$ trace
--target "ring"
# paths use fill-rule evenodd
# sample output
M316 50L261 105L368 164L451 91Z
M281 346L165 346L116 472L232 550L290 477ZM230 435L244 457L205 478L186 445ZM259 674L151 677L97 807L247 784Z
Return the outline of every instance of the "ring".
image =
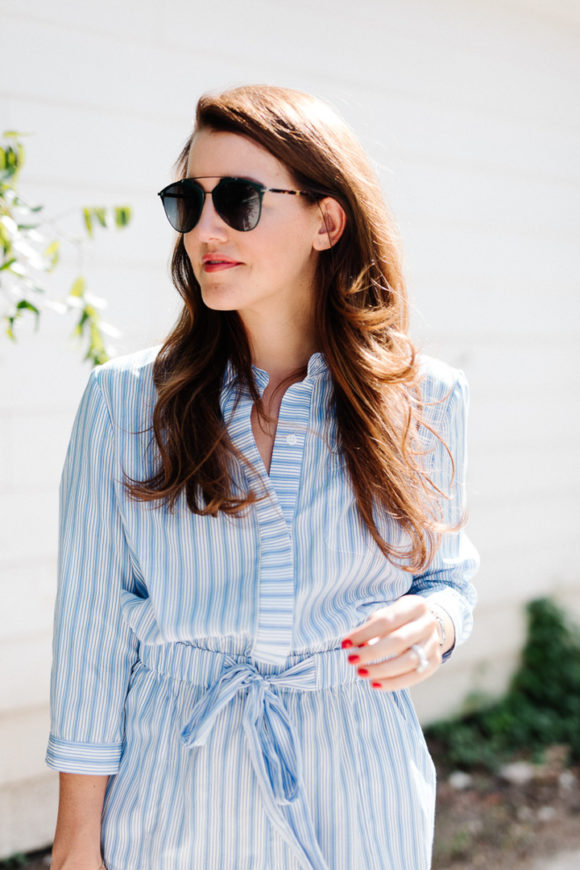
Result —
M417 644L413 644L410 648L416 653L419 658L419 664L416 669L417 673L423 673L427 669L429 665L428 660L423 647Z

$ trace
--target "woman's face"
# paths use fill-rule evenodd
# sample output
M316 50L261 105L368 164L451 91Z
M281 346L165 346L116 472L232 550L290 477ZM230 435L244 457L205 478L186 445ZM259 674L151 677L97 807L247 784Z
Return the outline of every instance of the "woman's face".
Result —
M202 214L196 226L183 237L185 249L200 287L203 300L208 307L218 310L237 310L244 319L265 316L278 318L288 317L311 309L318 252L313 246L319 234L321 215L317 205L306 197L265 192L263 197L261 216L256 228L249 231L236 231L226 224L215 211L211 196L206 196ZM257 143L239 134L203 129L195 135L189 154L187 177L198 178L205 191L211 191L223 176L248 178L269 187L288 189L299 189L285 166ZM203 261L209 256L219 262L221 256L236 263L226 268Z

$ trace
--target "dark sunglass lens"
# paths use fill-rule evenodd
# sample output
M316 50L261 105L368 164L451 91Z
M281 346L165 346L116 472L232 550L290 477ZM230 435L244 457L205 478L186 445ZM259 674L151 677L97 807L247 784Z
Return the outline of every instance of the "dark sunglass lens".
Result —
M162 194L162 201L167 218L174 229L181 233L188 233L195 225L199 219L203 205L203 194L197 186L189 185L185 186L179 182L165 188Z
M259 221L261 210L261 197L259 189L249 183L231 179L222 179L213 191L213 200L216 211L225 222L234 229L240 231L248 231L254 229Z

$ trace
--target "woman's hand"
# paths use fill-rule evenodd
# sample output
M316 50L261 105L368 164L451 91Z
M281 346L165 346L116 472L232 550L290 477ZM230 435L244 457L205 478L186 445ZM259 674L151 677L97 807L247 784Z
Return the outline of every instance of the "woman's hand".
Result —
M430 677L440 667L442 656L439 623L424 597L410 594L403 596L393 603L374 612L368 621L348 635L341 644L345 648L353 647L347 658L362 678L370 680L373 688L395 691L412 686ZM412 649L413 644L419 647L419 651ZM421 657L421 649L425 660Z

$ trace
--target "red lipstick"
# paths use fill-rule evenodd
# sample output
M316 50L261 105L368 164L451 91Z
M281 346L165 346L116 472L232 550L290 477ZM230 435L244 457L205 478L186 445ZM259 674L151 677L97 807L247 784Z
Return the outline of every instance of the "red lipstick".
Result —
M222 271L220 270L229 269L241 264L240 262L219 253L205 254L202 259L202 264L204 271L209 272Z

